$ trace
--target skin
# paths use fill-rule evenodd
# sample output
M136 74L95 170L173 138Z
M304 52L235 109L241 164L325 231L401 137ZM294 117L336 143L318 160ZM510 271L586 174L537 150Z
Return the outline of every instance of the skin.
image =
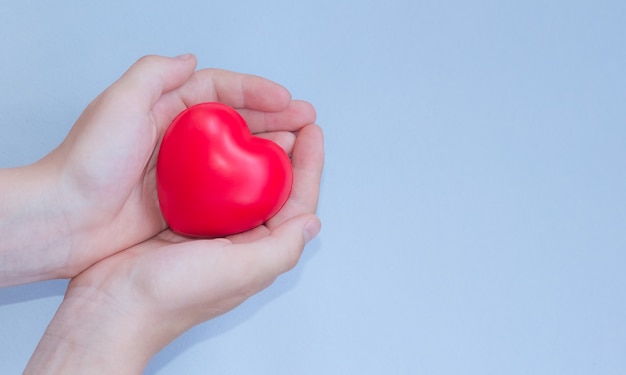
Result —
M0 243L0 286L57 278L71 278L100 260L152 237L167 227L159 211L155 185L155 171L158 143L171 120L186 107L204 101L219 101L237 108L247 121L253 133L273 139L290 149L297 131L315 121L315 109L306 102L292 101L289 92L280 85L259 77L212 69L195 71L196 61L193 55L184 55L178 58L151 56L142 58L86 108L62 144L37 163L26 167L0 171L0 196L7 197L0 202L0 235L8 240Z
M0 244L0 284L7 285L56 278L71 278L65 298L28 364L25 374L84 373L140 374L152 356L175 338L195 325L229 311L273 282L277 277L295 266L307 242L318 234L321 224L315 215L324 156L322 130L315 124L315 111L309 103L292 100L288 91L280 85L259 77L212 69L195 71L196 61L192 54L175 58L151 56L142 58L88 106L61 145L37 163L21 168L0 170L0 204L0 237L10 239ZM277 141L291 156L294 173L294 184L290 198L278 214L264 225L247 232L225 238L206 240L181 237L169 231L159 211L155 185L155 168L160 138L174 116L187 107L203 101L220 101L237 109L247 121L253 133Z

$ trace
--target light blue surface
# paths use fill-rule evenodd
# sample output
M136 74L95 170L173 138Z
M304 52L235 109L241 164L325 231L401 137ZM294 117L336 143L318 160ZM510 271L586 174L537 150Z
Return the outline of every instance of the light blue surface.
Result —
M625 374L626 370L626 69L626 3L622 1L273 1L152 1L63 2L5 1L0 6L0 115L0 167L31 163L59 144L83 108L142 54L197 53L200 67L216 67L266 76L287 86L295 97L312 101L326 136L327 158L319 213L324 223L323 233L310 245L298 267L233 312L191 330L153 359L147 374ZM61 299L65 280L0 290L0 374L20 373Z

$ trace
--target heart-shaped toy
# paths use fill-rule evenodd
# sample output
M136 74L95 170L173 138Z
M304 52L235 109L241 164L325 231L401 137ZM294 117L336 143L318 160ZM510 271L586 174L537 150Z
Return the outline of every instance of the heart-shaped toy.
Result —
M249 230L264 223L280 210L290 194L293 180L293 174L290 159L284 150L274 142L252 135L244 119L232 108L224 104L211 102L198 104L183 111L174 119L165 133L160 147L157 164L157 191L162 214L171 229L180 234L196 237L220 237Z

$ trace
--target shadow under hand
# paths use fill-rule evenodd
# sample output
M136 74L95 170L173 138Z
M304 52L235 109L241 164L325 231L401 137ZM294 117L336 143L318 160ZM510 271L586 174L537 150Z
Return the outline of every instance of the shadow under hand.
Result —
M294 288L297 284L302 274L305 265L319 250L321 246L319 237L310 242L304 251L298 264L295 268L279 277L271 286L254 296L232 311L194 328L184 334L166 347L154 357L145 370L145 375L156 375L167 365L195 345L219 336L235 328L251 318L270 303Z
M59 279L57 280L53 280L29 284L2 288L0 290L0 306L9 305L39 299L58 296L64 296L69 280L65 279Z

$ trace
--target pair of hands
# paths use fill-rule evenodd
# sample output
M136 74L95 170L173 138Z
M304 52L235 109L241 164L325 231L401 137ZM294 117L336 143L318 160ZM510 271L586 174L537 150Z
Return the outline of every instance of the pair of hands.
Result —
M152 56L142 58L88 106L61 145L39 162L13 174L26 180L36 193L40 230L47 238L25 238L25 253L12 259L13 266L0 270L0 283L25 282L58 277L71 278L65 298L29 363L26 373L67 372L140 373L154 354L189 328L230 310L274 281L276 277L295 266L306 243L320 231L320 223L315 215L323 163L323 135L315 124L315 111L309 103L292 100L288 91L279 85L259 77L212 69L195 71L196 59L191 54L175 58ZM244 233L214 240L192 240L168 231L157 206L155 171L159 142L171 120L186 107L205 101L219 101L238 109L254 134L277 141L291 156L294 173L294 183L291 196L279 213L264 225ZM29 222L20 214L8 219L9 223Z

